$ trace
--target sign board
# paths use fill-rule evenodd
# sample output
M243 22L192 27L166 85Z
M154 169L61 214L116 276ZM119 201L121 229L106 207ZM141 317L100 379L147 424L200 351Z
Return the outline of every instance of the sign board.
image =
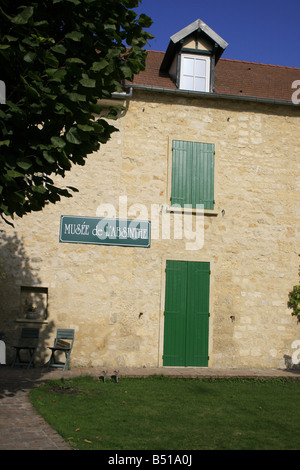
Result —
M150 241L151 223L148 221L143 221L123 219L85 217L61 216L60 231L59 241L66 243L76 243L102 245L112 245L134 247L150 247Z

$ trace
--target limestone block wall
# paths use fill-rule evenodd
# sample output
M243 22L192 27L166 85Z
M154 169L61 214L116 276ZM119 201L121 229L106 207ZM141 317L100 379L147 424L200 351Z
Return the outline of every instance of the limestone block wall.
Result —
M74 197L46 207L44 211L16 220L14 229L1 222L0 275L1 288L0 311L0 333L4 333L10 359L13 353L12 345L22 326L37 325L42 330L38 358L42 363L50 357L47 348L53 341L57 328L75 328L75 341L71 359L72 366L162 366L166 259L209 261L211 265L210 306L209 367L216 368L240 367L285 367L294 352L292 343L300 338L300 328L287 306L288 293L298 281L299 253L300 114L298 109L278 105L203 99L134 90L134 94L117 123L119 130L105 146L89 157L84 167L74 168L61 184L71 184L80 190ZM215 147L215 211L201 218L204 232L204 243L195 250L195 240L174 237L173 229L179 215L169 214L172 147L172 139L213 143ZM152 220L151 248L132 248L59 243L60 215L92 217L104 215L104 210L115 209L116 217L127 213L127 217ZM24 285L47 288L47 318L38 322L25 322L20 312L20 293ZM188 218L195 234L199 216L191 213ZM189 241L193 249L187 249Z

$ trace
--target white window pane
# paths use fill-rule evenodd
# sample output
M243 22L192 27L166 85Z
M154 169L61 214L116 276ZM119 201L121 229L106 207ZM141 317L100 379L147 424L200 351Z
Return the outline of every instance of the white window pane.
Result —
M206 78L196 77L195 80L195 91L206 91Z
M193 75L194 73L194 60L195 59L191 58L184 57L183 64L183 74L186 75Z
M205 56L182 54L181 59L180 87L181 89L204 92L209 92L210 68L210 58Z
M192 77L187 76L183 76L181 88L188 90L193 90L194 84L194 78Z
M206 76L206 61L202 59L196 59L195 62L195 76L204 77Z

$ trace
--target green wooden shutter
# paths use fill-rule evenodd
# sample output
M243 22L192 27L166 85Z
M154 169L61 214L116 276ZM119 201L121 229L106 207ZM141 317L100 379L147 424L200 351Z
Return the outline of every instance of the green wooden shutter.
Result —
M204 204L204 209L214 209L214 145L205 143L181 141L173 141L172 179L172 188L171 201L172 205L178 204L182 207L186 204L192 205L193 208L198 204Z
M166 288L165 311L164 345L164 365L171 366L185 366L185 346L186 300L186 288L187 266L185 262L167 261L166 270Z
M166 272L166 288L165 311L164 336L164 355L163 362L164 366L190 366L207 367L208 363L209 307L209 287L210 263L178 261L167 261Z
M209 299L210 263L188 262L188 268L187 291L187 300L186 347L186 364L190 366L197 366L208 367L208 349L209 327Z

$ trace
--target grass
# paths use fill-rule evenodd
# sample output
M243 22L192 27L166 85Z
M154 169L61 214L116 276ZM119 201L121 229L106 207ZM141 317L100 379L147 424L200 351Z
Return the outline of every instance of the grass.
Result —
M83 450L255 450L299 450L300 410L298 398L300 393L300 380L284 379L186 379L157 376L146 378L121 378L118 383L108 380L104 382L95 378L88 376L65 380L50 381L32 390L30 395L32 403L43 417L74 449Z

